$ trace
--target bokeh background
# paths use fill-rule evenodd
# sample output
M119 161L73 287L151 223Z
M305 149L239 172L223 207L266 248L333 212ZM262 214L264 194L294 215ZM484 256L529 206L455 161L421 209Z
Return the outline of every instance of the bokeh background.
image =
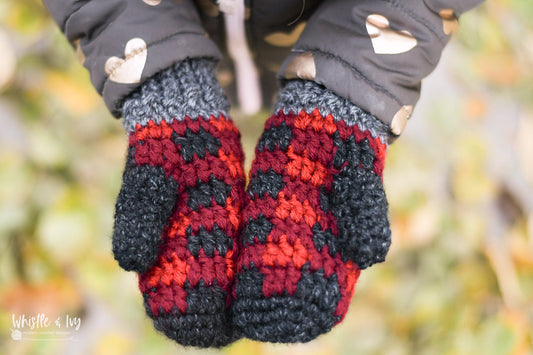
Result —
M303 345L272 345L243 340L219 352L223 354L533 354L533 13L533 2L522 0L491 0L462 17L460 30L445 51L439 67L423 84L423 95L405 134L389 148L384 184L389 198L393 237L392 248L386 262L363 271L346 320L329 333ZM127 141L120 122L112 118L91 86L87 74L39 0L0 0L0 354L156 354L207 353L183 348L155 332L144 313L134 274L122 271L112 257L110 242L114 201L119 189ZM11 339L12 314L36 315L41 312L52 318L66 314L81 317L82 322L75 341L18 341ZM268 112L247 118L236 110L232 113L242 131L248 163Z

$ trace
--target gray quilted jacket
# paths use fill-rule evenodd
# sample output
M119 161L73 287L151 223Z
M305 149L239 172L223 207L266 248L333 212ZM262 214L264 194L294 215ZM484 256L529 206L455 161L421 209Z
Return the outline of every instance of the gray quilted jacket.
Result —
M393 134L401 133L419 97L421 80L433 70L439 60L441 52L456 28L458 16L479 4L481 0L245 0L245 21L248 43L253 53L263 85L264 97L270 97L276 75L281 80L300 78L318 82L372 114L391 127ZM219 60L225 49L224 17L214 0L43 0L68 40L76 47L85 67L90 71L91 81L114 116L120 117L124 98L152 75L186 58L207 57ZM219 1L227 4L231 0Z

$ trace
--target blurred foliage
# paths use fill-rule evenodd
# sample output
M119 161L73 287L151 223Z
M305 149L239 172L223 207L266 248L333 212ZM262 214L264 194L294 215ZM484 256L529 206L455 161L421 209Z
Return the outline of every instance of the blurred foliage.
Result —
M220 352L224 354L532 354L533 324L533 163L533 2L520 0L493 0L463 16L460 29L446 53L438 73L427 80L421 107L417 109L407 133L390 148L385 178L392 219L393 245L387 262L363 271L346 320L329 333L308 344L290 346L265 344L242 340ZM144 354L207 353L180 347L155 332L144 313L134 274L121 271L112 256L110 242L114 199L119 190L126 140L119 121L112 119L92 87L88 75L38 0L0 1L0 11L0 201L0 354ZM11 313L62 315L67 314L83 317L77 342L47 342L15 341L10 339ZM248 164L267 112L252 118L233 113L241 128Z

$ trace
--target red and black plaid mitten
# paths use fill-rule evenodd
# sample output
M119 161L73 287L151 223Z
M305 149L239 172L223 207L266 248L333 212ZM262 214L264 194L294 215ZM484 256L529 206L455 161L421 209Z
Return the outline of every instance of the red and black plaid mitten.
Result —
M154 327L181 344L203 347L221 347L235 340L229 311L237 247L236 239L241 229L241 214L244 198L243 154L238 130L227 116L228 104L214 76L214 63L197 59L182 62L158 74L142 85L141 89L128 97L124 105L124 124L129 133L129 148L122 186L117 200L113 240L113 253L122 268L139 272L139 288L143 295L147 314L153 319Z
M242 248L238 259L232 311L234 325L245 337L261 341L289 343L310 341L321 334L327 332L344 318L361 270L384 260L390 244L390 231L387 213L388 205L382 183L382 175L386 150L387 129L375 118L314 82L296 80L289 82L282 91L274 115L268 119L256 149L256 156L252 165L243 216L244 228L241 238Z

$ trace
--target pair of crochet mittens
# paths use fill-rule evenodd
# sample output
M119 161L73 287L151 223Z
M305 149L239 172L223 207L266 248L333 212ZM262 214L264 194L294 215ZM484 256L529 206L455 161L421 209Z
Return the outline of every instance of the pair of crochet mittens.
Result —
M345 316L360 270L384 260L390 243L390 233L382 175L386 149L387 128L372 116L314 82L297 80L287 82L280 94L274 115L267 120L265 129L258 143L246 193L239 132L227 115L229 105L215 77L215 64L209 60L195 59L181 62L151 78L125 100L123 110L124 124L129 134L129 146L122 186L117 200L112 250L122 269L139 272L139 285L147 313L153 320L155 328L181 344L202 347L222 347L241 337L270 342L306 342L329 330Z

